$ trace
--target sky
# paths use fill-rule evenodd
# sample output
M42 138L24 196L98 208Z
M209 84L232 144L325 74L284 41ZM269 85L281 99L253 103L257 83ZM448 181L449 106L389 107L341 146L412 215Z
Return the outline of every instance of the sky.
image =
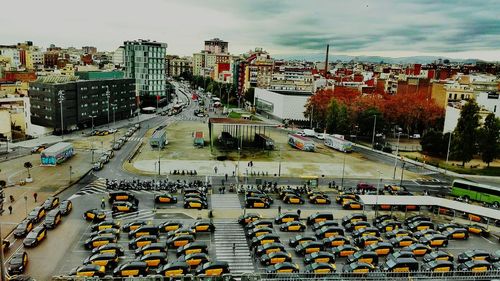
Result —
M83 1L53 0L26 0L24 1L6 1L1 5L4 12L0 18L0 44L13 44L30 40L39 46L46 47L52 43L62 47L95 45L99 50L113 51L126 40L147 39L168 43L168 54L190 55L203 49L203 41L217 37L229 42L229 52L239 54L261 46L274 56L301 56L324 53L326 44L330 44L330 53L341 55L376 55L394 57L429 55L456 58L474 58L500 62L500 0L352 0L348 1L332 0L144 0L87 0Z

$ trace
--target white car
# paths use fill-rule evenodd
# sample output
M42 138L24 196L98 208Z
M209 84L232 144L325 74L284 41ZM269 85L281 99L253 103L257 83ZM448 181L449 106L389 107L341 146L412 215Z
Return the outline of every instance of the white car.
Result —
M325 134L323 133L318 133L320 134L316 134L315 136L317 139L324 140L325 138Z

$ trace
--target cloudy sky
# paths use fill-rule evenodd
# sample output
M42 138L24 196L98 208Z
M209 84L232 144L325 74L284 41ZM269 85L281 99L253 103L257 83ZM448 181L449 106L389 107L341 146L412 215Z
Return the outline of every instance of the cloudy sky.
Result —
M331 52L336 54L359 55L378 55L395 57L419 55L436 55L457 58L475 58L500 61L500 0L352 0L348 1L324 0L137 0L87 0L83 1L53 0L27 0L23 1L3 1L2 6L0 44L11 44L31 39L38 45L45 47L52 43L63 47L72 46L94 45L101 50L114 50L125 40L143 38L169 43L168 53L172 54L189 55L202 49L204 40L217 37L230 42L229 49L231 53L240 53L255 47L262 47L277 56L300 56L323 53L327 43L331 44Z

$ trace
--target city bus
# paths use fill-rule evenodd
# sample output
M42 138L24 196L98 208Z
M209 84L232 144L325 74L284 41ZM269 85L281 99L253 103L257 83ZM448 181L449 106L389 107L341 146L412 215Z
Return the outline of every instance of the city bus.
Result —
M466 198L469 200L472 200L500 206L500 187L496 187L464 180L457 179L453 181L451 188L451 194L454 196Z

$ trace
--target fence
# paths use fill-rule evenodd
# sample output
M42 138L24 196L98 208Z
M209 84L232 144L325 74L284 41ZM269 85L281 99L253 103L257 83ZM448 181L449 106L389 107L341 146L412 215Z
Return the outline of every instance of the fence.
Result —
M369 281L375 281L391 279L391 281L422 280L445 280L455 281L478 280L500 280L500 270L492 270L483 272L460 271L444 272L426 272L420 271L408 273L375 272L358 274L348 273L315 274L301 273L288 273L284 274L270 273L236 274L228 274L216 277L210 276L195 276L187 275L182 277L172 278L159 276L135 277L101 277L103 278L91 277L58 276L52 278L52 281L90 281L94 280L115 281L152 281L169 280L192 281L249 281L315 281L319 280L328 281L356 281L360 280Z

